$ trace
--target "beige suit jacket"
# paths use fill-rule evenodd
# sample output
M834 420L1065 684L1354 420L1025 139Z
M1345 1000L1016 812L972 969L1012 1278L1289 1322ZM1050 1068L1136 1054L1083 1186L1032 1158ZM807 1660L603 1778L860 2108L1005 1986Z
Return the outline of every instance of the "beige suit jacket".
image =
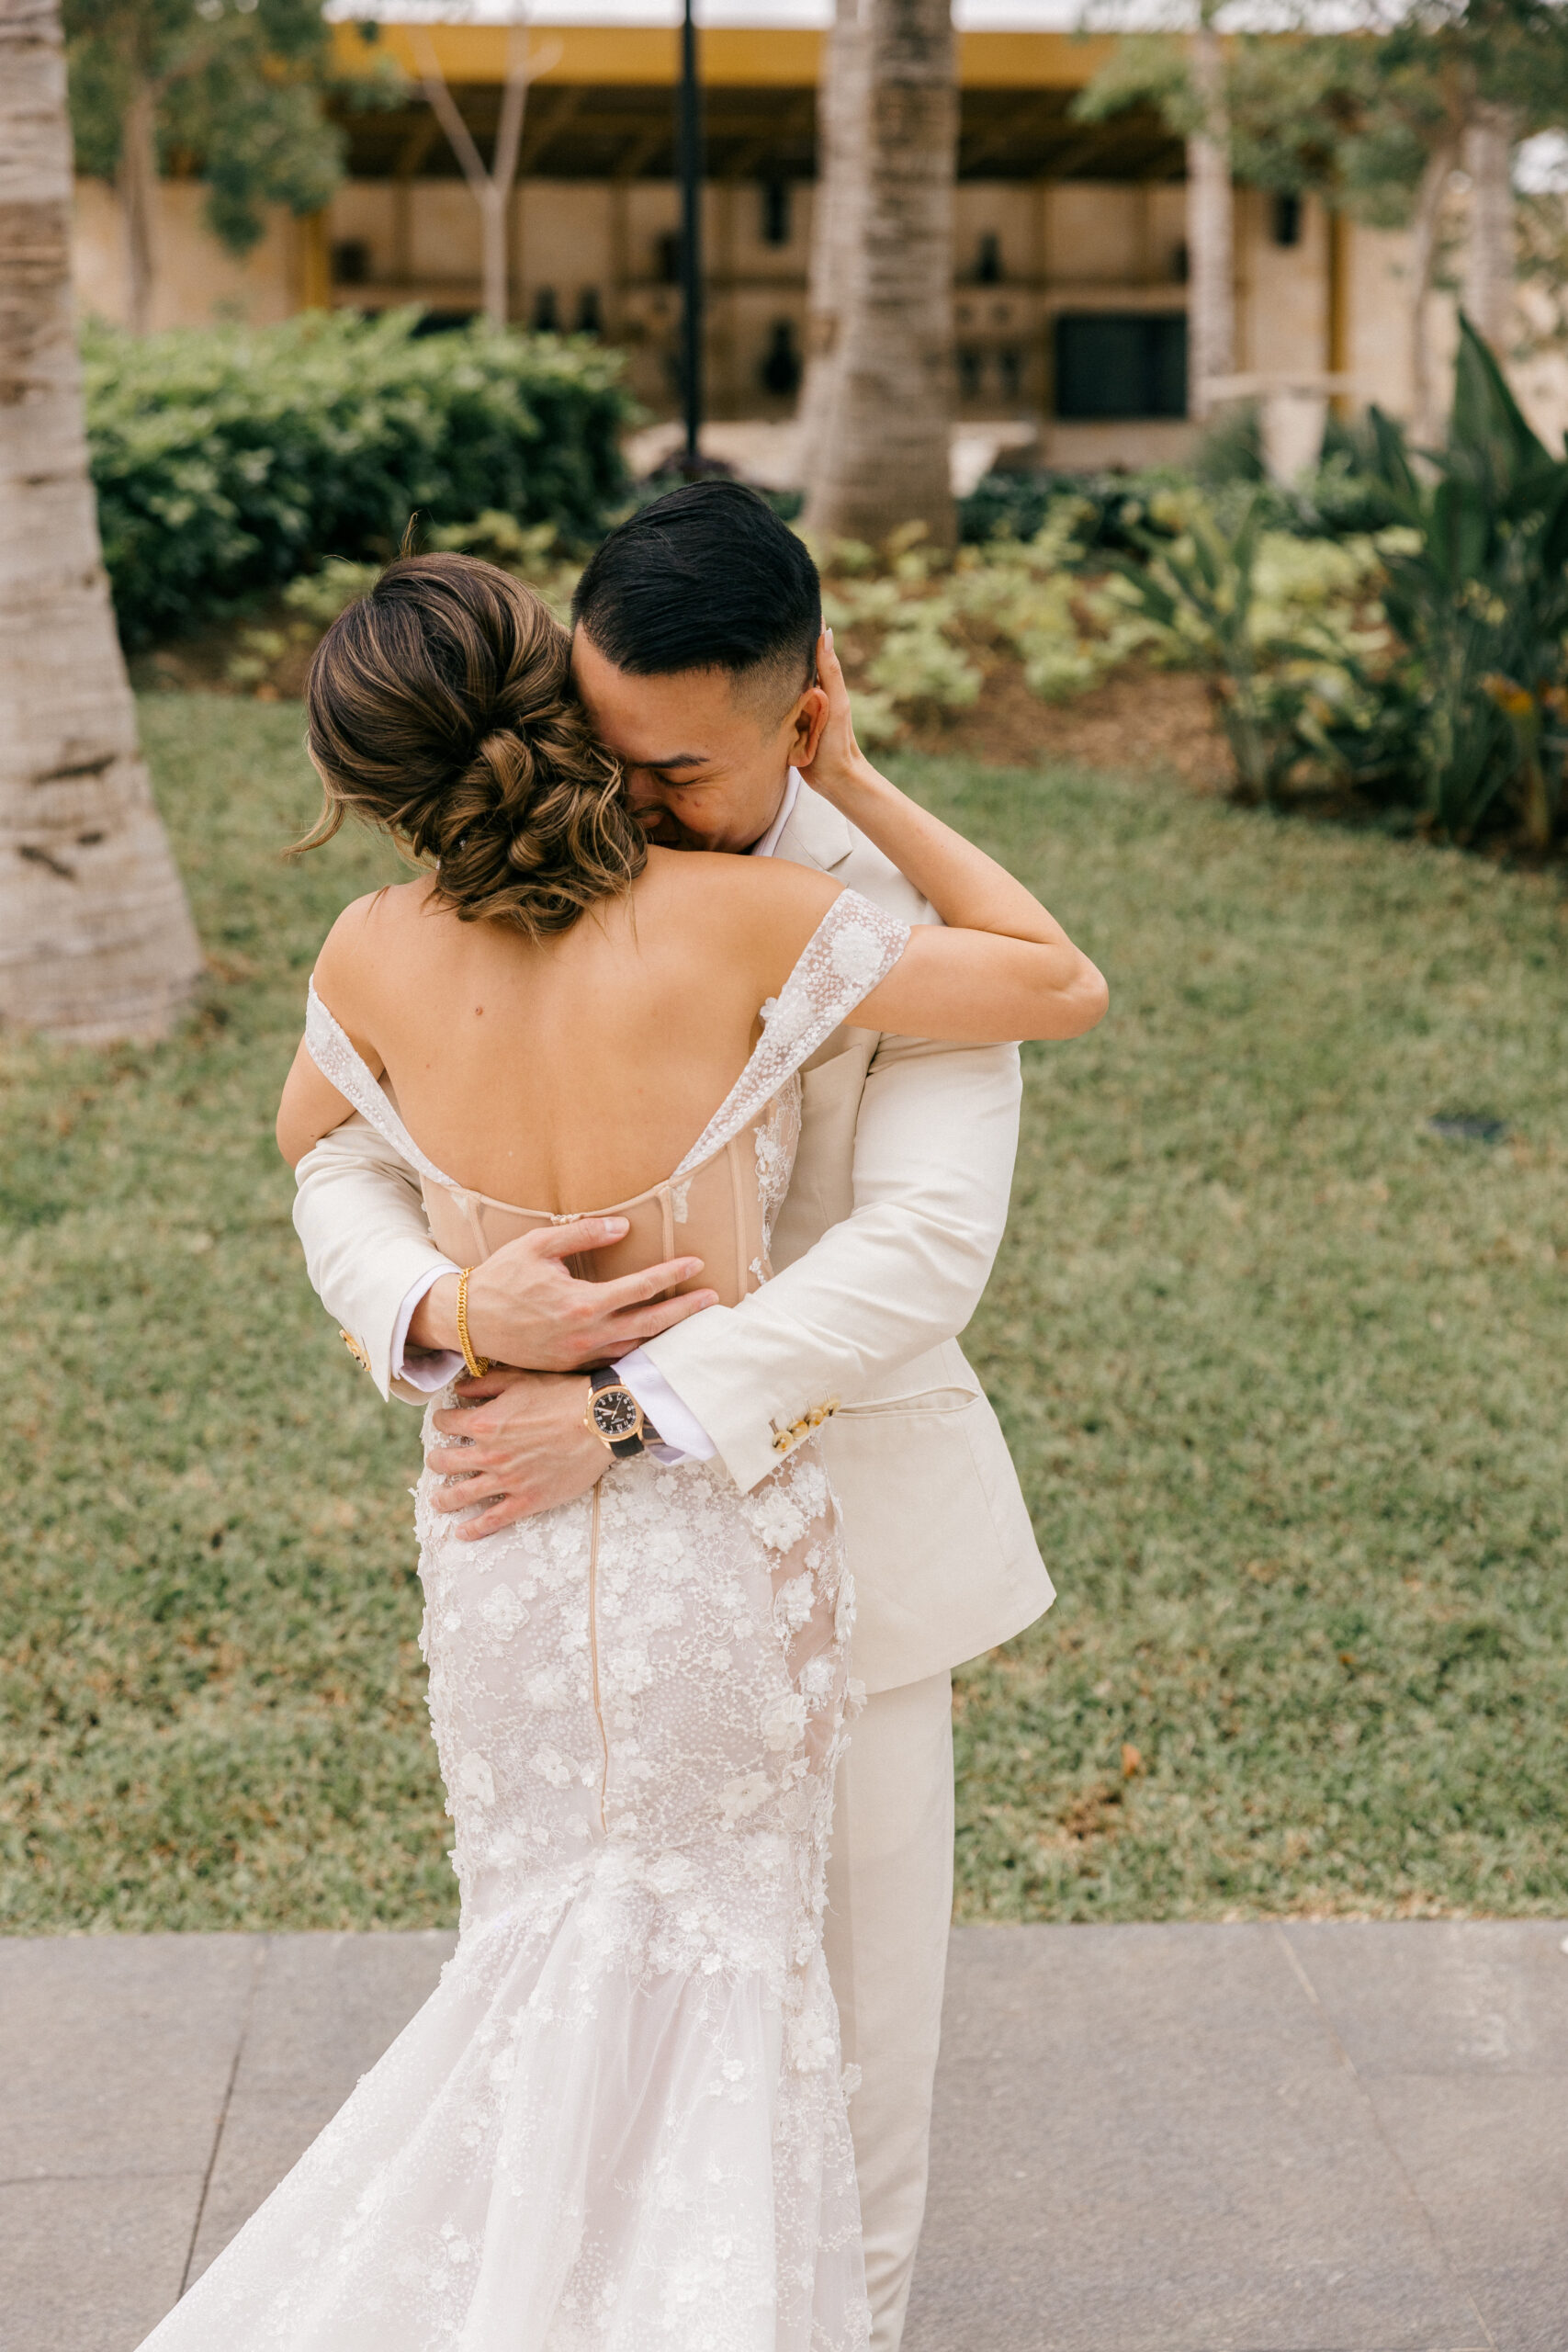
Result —
M709 1433L736 1484L748 1490L776 1466L782 1450L827 1407L826 1453L840 1502L858 1599L855 1669L873 1691L916 1681L993 1646L1033 1622L1054 1597L998 1420L955 1340L982 1295L1004 1228L1016 1142L1021 1079L1016 1047L953 1047L844 1026L814 1057L804 1073L801 1139L791 1186L773 1233L774 1280L733 1308L714 1307L646 1345L660 1373ZM381 1391L427 1400L390 1377L390 1347L400 1303L434 1253L415 1179L357 1116L325 1138L299 1166L295 1216L314 1288L355 1343ZM822 798L804 787L774 853L829 872L908 921L934 921L933 912L889 862Z

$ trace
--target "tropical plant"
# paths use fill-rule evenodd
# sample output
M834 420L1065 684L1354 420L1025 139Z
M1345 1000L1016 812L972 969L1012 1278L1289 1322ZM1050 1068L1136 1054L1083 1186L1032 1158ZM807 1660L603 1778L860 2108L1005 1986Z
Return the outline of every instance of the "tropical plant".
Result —
M440 336L419 336L412 311L376 318L311 313L270 329L184 329L140 340L98 328L85 337L89 437L107 559L123 630L133 643L214 616L333 557L385 560L416 510L434 526L468 524L488 510L502 509L520 527L553 524L569 545L592 544L626 489L620 435L634 414L618 356L585 340L496 333L481 323Z
M1344 439L1336 454L1345 484L1362 484L1370 504L1394 523L1366 537L1314 540L1263 528L1269 492L1258 492L1234 533L1201 500L1188 503L1185 529L1172 541L1145 537L1141 563L1119 558L1120 594L1148 623L1156 656L1208 673L1245 794L1277 800L1303 772L1421 808L1432 829L1461 843L1509 819L1540 849L1561 830L1568 797L1568 460L1549 453L1524 419L1491 352L1468 320L1462 317L1448 444L1416 463L1403 428L1373 409L1362 435Z
M1313 750L1312 718L1336 695L1342 673L1362 683L1362 656L1382 642L1375 626L1357 643L1358 605L1365 600L1379 561L1371 543L1308 542L1264 529L1265 500L1255 494L1234 535L1224 533L1201 498L1189 501L1185 527L1173 541L1145 537L1142 560L1116 560L1122 598L1149 625L1150 636L1166 658L1205 673L1234 759L1241 796L1277 805L1292 775Z
M1382 603L1400 646L1398 673L1418 712L1417 754L1427 808L1439 830L1463 842L1511 805L1534 845L1546 846L1562 813L1568 684L1568 460L1551 455L1526 422L1493 356L1467 319L1462 319L1448 446L1423 468L1416 468L1400 426L1373 411L1374 474L1406 526L1388 553Z
M1002 662L1018 662L1030 690L1048 701L1066 700L1123 663L1156 632L1083 571L1100 515L1094 500L1064 494L1052 499L1038 530L1027 539L998 533L978 546L964 546L950 563L918 524L894 533L880 552L863 542L842 541L824 550L824 618L849 641L856 673L856 726L867 741L897 741L907 713L961 711L978 701L987 674Z
M987 473L959 503L960 540L979 547L998 539L1025 542L1034 539L1064 500L1072 501L1079 515L1074 537L1085 556L1108 549L1130 553L1134 546L1131 532L1150 523L1150 500L1182 486L1189 477L1169 467L1130 472L1085 473L1045 467Z
M62 48L56 0L0 0L0 154L6 158L0 224L0 1018L87 1041L163 1033L186 1001L201 972L201 953L140 754L133 702L115 632L88 476L71 283L72 162Z

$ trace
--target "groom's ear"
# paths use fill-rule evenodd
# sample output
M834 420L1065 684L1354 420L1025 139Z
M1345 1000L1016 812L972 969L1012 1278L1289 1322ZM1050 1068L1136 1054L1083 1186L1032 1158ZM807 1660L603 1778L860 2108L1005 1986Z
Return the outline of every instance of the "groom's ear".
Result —
M826 690L814 682L802 695L795 708L790 758L792 766L804 770L814 761L829 715L829 702Z

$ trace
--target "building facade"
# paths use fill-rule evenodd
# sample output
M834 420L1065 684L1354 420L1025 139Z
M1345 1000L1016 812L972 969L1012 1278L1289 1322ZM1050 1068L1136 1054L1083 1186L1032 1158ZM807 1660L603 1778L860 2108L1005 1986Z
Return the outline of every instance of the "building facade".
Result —
M955 258L956 398L958 417L1031 427L1047 461L1071 467L1179 458L1194 432L1187 415L1184 151L1153 114L1079 124L1071 107L1107 45L1062 34L981 32L960 36L962 101ZM653 28L541 28L510 221L510 312L521 324L593 334L626 350L634 391L655 417L679 406L678 195L673 182L676 34ZM346 119L350 175L325 213L297 222L281 214L243 263L225 254L201 224L203 188L190 181L164 182L155 323L277 320L302 307L418 305L434 321L469 316L480 306L479 210L419 82L408 29L390 24L380 38L412 77L402 107ZM702 36L708 175L704 198L706 401L715 419L787 417L803 366L815 175L816 30L728 28ZM1240 190L1235 230L1239 371L1333 378L1398 413L1410 400L1404 238L1330 217L1320 204ZM427 28L448 84L483 154L494 135L505 69L502 29L445 24ZM124 314L124 274L118 206L103 183L82 182L78 200L78 282L84 308L111 318Z

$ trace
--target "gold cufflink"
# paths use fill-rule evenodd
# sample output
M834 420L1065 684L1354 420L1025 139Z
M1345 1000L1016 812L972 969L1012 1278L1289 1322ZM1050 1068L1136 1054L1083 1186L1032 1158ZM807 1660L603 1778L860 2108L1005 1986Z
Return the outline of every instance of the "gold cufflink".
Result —
M340 1329L339 1336L350 1353L361 1367L368 1371L370 1367L367 1354L361 1343L345 1329Z

